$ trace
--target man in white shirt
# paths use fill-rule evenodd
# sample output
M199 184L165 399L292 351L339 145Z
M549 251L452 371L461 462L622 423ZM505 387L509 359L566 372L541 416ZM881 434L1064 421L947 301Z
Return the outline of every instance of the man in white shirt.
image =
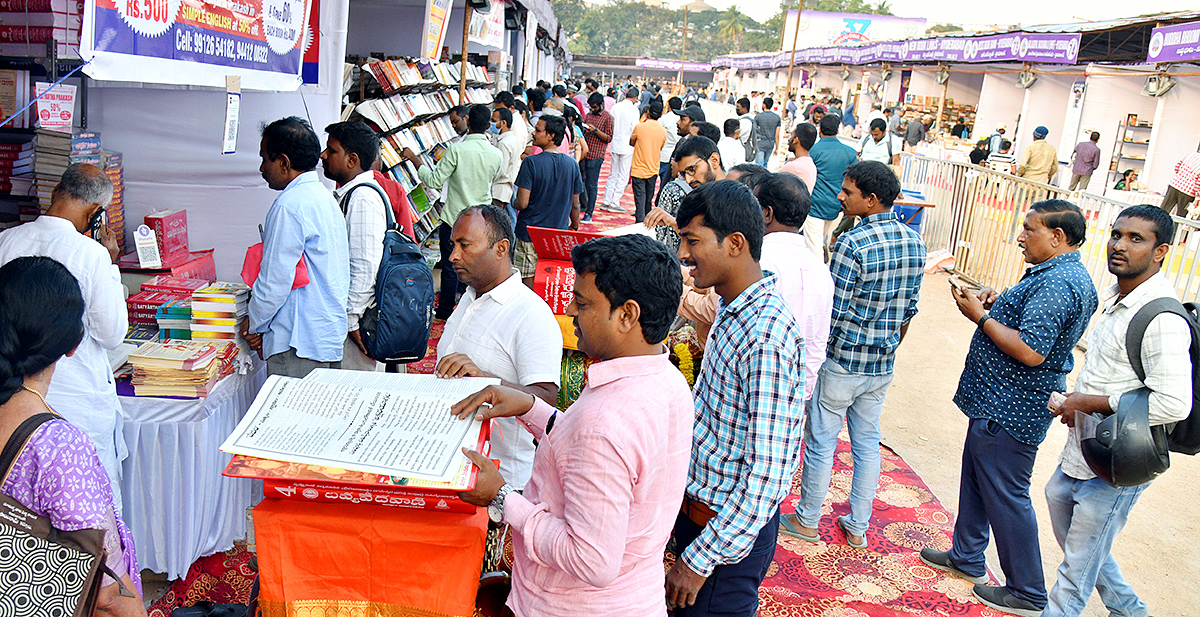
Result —
M382 364L369 357L359 332L359 321L374 300L376 279L383 256L383 242L387 227L387 209L391 207L373 175L372 166L378 155L378 137L363 121L334 123L326 127L327 145L320 155L325 176L337 184L333 192L345 217L349 246L349 292L347 308L347 331L341 368L352 370L377 371L383 368Z
M867 126L870 127L875 119L879 119L884 120L885 132L887 132L887 118L882 110L882 107L880 103L873 103L870 111L865 121Z
M899 155L902 150L902 141L898 137L888 134L886 121L882 118L875 118L869 124L869 135L863 137L859 145L858 152L860 160L871 160L881 162L888 165L899 165Z
M563 340L559 325L546 302L525 285L512 265L511 251L515 240L514 232L506 214L492 205L468 207L459 217L451 231L452 249L449 260L457 275L468 287L446 324L438 346L435 373L440 378L479 376L500 378L503 385L523 390L555 406L560 381ZM497 418L492 423L491 457L499 460L501 476L516 490L522 489L530 478L535 450L532 437L515 418Z
M629 182L634 147L630 143L630 137L640 118L637 103L639 92L637 88L631 88L626 91L625 99L613 106L610 112L613 117L613 127L612 139L610 143L611 161L610 173L607 180L603 202L598 208L609 212L624 213L628 211L619 205L621 199Z
M677 124L680 117L678 113L682 108L682 100L678 97L671 97L667 102L668 111L660 117L659 122L666 131L667 137L660 154L659 179L659 191L675 178L672 172L672 157L676 146L680 138L677 131Z
M734 117L724 121L723 128L723 136L717 144L720 153L722 165L726 171L737 165L747 163L744 147L740 140L740 121Z
M754 116L751 112L751 102L749 98L743 97L736 102L735 108L739 122L740 137L739 138L744 147L745 153L745 160L753 160L757 151L757 146L755 142L755 133L753 129L753 120Z
M1045 488L1054 534L1065 554L1042 617L1080 616L1097 585L1107 610L1115 615L1148 615L1148 609L1124 579L1111 552L1113 542L1127 521L1128 514L1150 482L1136 486L1116 487L1097 477L1083 458L1081 447L1081 413L1104 416L1114 413L1122 394L1144 387L1149 389L1149 423L1151 427L1175 423L1188 417L1192 406L1192 368L1189 354L1190 328L1180 316L1160 314L1147 325L1141 348L1144 376L1140 379L1128 359L1125 341L1130 321L1146 303L1162 298L1177 299L1175 287L1160 270L1170 249L1175 225L1168 212L1146 205L1124 209L1115 220L1107 247L1108 269L1118 280L1104 295L1103 309L1091 332L1076 388L1056 410L1062 421L1072 427L1060 459L1060 465Z
M114 263L119 254L115 236L103 220L102 211L110 204L113 194L112 182L102 170L90 164L73 164L67 168L53 193L50 207L45 214L32 221L0 233L0 265L23 256L45 256L61 262L78 281L85 304L84 335L75 353L59 359L46 396L47 402L57 413L88 434L109 477L117 511L123 509L120 486L121 462L128 454L122 432L122 412L106 350L116 348L123 340L129 327L119 270ZM100 238L99 242L83 234L97 231Z
M515 209L510 211L514 190L514 183L521 164L524 145L520 135L511 129L514 117L512 112L508 109L497 107L492 114L492 134L497 137L495 144L502 154L501 168L492 185L492 204L507 211L511 218L515 219Z
M495 110L506 109L512 114L513 120L509 125L509 129L515 134L517 141L521 144L522 154L530 154L532 146L532 129L529 123L525 121L515 106L516 100L513 94L507 91L499 91L492 102ZM498 146L499 134L489 134L491 144Z

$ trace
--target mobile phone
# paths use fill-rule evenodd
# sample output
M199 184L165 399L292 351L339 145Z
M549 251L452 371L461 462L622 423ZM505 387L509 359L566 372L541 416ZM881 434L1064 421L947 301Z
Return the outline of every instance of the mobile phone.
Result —
M960 278L956 275L951 275L948 279L952 287L953 287L963 294L968 294L972 292L972 286L968 283Z
M89 230L90 234L94 239L99 240L100 238L100 229L107 224L106 210L102 208L95 212L89 220Z

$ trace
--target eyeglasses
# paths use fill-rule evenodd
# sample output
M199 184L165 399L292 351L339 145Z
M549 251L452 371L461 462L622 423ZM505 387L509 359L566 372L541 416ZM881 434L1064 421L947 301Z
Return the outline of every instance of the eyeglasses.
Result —
M698 166L704 161L697 161L697 162L679 172L679 177L685 178L691 176L696 176L697 174Z

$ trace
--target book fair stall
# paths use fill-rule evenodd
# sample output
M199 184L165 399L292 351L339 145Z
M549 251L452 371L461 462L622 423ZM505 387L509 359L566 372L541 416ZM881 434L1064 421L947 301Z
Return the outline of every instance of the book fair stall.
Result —
M259 175L259 127L284 116L302 116L318 131L344 117L364 118L383 134L388 173L406 185L419 241L436 225L439 195L420 190L410 169L394 158L399 148L414 146L432 163L450 137L447 108L461 102L489 102L497 87L558 76L571 61L548 1L464 3L439 0L375 4L367 0L255 0L245 3L29 0L0 4L8 34L0 52L0 114L10 121L0 131L0 229L31 221L46 211L58 179L70 163L91 163L103 169L115 186L104 222L117 234L130 328L123 346L109 354L124 421L119 436L129 453L122 465L123 511L144 569L178 580L202 557L245 544L251 524L259 522L258 542L263 604L284 615L295 601L382 602L433 614L471 614L478 585L487 517L454 495L474 482L458 446L486 449L487 427L440 444L438 472L376 461L374 467L258 449L234 456L220 448L272 389L262 362L237 335L254 278L242 276L249 247L260 241L260 225L276 196ZM328 385L324 388L397 389L457 401L461 390L429 391L433 377L412 376L408 382ZM304 566L325 574L341 571L354 583L321 577L327 585L300 599L293 594ZM347 533L377 539L352 555L337 551ZM409 555L404 577L395 578L395 556ZM324 524L303 538L300 554L294 529ZM395 403L428 411L427 399ZM472 39L467 51L451 31ZM433 22L442 36L423 37Z
M963 161L977 140L990 136L1003 124L1017 154L1032 141L1033 128L1045 125L1060 157L1060 170L1055 183L1065 187L1070 179L1070 156L1076 144L1099 131L1102 164L1088 190L1126 203L1158 203L1177 161L1197 147L1189 140L1162 139L1163 135L1194 135L1200 127L1186 104L1200 87L1200 75L1195 70L1194 36L1200 13L1183 12L1108 21L1039 26L1006 32L961 32L796 49L792 81L801 94L828 95L855 102L856 115L861 119L874 103L897 107L911 120L927 113L935 117L935 140L916 149L917 154ZM737 91L784 89L792 50L771 54L735 54L714 58L711 64L729 87ZM1140 191L1115 191L1113 187L1127 169L1139 172ZM971 138L962 141L947 134L958 117L965 117Z

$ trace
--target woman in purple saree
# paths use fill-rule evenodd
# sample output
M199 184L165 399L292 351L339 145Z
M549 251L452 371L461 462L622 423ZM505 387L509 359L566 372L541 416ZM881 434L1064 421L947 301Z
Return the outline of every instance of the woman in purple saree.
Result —
M33 434L5 477L0 479L0 493L13 498L40 516L47 517L57 530L104 529L108 566L119 576L127 591L122 594L116 581L105 575L96 613L105 615L145 617L136 555L130 532L115 509L109 479L87 434L59 417L42 424ZM45 257L22 257L0 267L0 444L4 444L23 420L51 410L43 399L58 359L72 352L82 338L84 305L78 284L62 264Z

